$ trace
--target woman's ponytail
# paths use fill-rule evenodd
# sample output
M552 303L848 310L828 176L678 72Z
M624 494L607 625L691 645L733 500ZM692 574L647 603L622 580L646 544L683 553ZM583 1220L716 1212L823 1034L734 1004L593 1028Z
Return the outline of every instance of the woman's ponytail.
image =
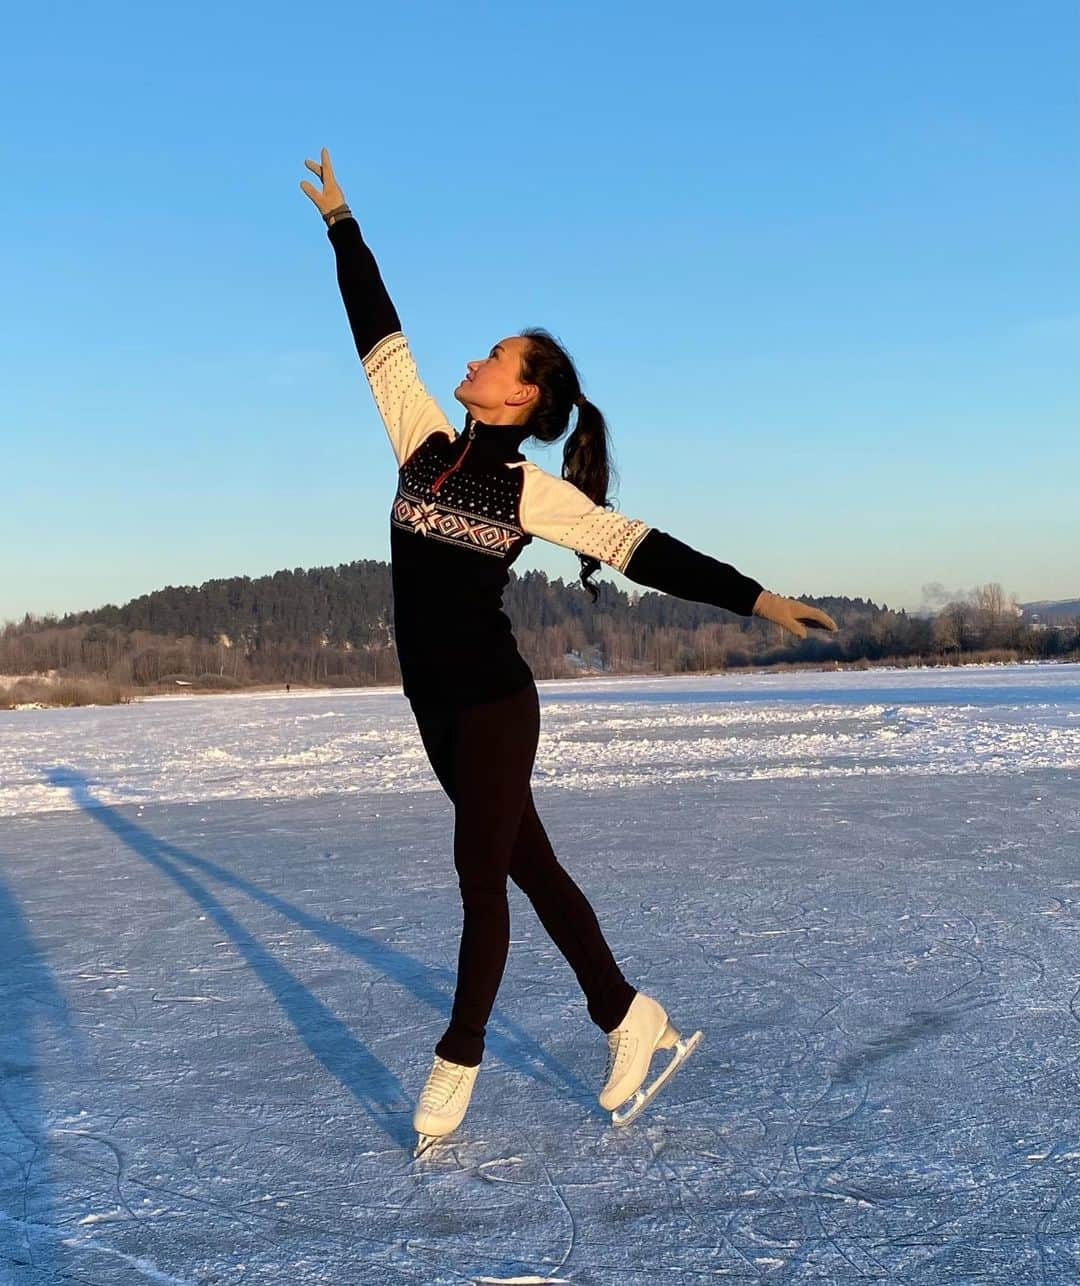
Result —
M521 381L537 385L539 392L536 406L527 424L529 435L544 443L555 442L566 430L572 408L577 406L577 423L564 446L562 476L600 506L611 507L608 496L612 470L610 446L606 422L600 410L581 393L580 380L570 355L547 330L534 328L520 332L530 342L521 360ZM588 580L601 566L599 559L577 552L582 567L580 578L595 604L599 590Z

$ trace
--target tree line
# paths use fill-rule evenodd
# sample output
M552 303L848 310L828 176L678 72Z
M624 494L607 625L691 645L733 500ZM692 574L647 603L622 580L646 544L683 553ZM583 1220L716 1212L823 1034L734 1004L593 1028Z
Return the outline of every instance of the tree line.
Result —
M399 683L400 677L393 637L393 601L389 563L362 560L338 566L214 580L197 587L168 587L118 605L58 617L27 617L0 630L0 674L48 673L95 676L138 687L187 682L210 688L281 682L354 685ZM840 633L796 640L769 623L653 591L628 593L605 581L596 581L600 596L595 604L577 581L568 584L535 570L510 576L503 602L522 652L538 679L568 677L580 671L571 656L589 654L603 671L615 673L685 673L795 663L953 662L993 655L1007 659L1080 657L1080 618L1050 627L1029 627L997 583L979 587L966 598L949 603L933 617L912 616L861 598L799 596L833 616Z

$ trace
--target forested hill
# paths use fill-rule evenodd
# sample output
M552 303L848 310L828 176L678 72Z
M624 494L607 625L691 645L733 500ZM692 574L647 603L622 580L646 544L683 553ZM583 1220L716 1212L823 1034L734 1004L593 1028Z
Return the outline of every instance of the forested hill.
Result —
M388 562L363 560L335 566L209 581L197 587L167 587L123 604L57 617L27 618L0 628L0 676L37 674L104 675L117 683L146 686L196 680L210 687L257 682L392 683L400 681L394 638L391 570ZM599 578L595 604L576 578L568 584L536 569L519 576L512 572L502 599L522 652L537 678L560 678L587 668L613 673L673 673L793 662L842 663L889 658L1068 656L1080 649L1080 619L1070 624L1027 623L997 584L980 587L969 600L950 603L932 619L889 610L863 598L801 596L829 613L841 628L837 635L814 632L798 641L770 623L653 591L628 593Z
M68 615L56 623L61 627L96 625L214 641L251 648L288 642L317 642L325 646L386 644L392 637L392 596L390 564L381 561L363 560L332 567L285 570L257 578L239 577L209 581L199 587L166 587L123 604ZM511 571L503 602L515 626L530 630L601 614L610 625L691 628L704 624L746 620L721 609L650 591L631 596L602 579L594 582L601 594L595 605L577 580L568 585L537 570L519 576ZM888 612L863 599L831 597L812 600L831 614Z
M96 625L211 641L222 640L251 650L263 645L288 642L314 642L335 646L388 642L392 607L390 564L375 560L362 560L334 567L282 570L257 578L243 576L209 581L197 587L168 587L140 596L119 607L110 605L97 609L68 615L58 622L59 626Z
M1070 600L1044 600L1022 604L1025 620L1036 620L1044 622L1070 622L1080 617L1080 598Z

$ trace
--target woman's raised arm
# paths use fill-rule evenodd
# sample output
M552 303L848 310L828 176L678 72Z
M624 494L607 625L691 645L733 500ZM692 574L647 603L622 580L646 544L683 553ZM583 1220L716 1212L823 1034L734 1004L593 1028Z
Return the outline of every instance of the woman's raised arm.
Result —
M374 256L364 240L334 174L327 149L321 149L321 163L307 159L304 164L322 183L321 191L305 179L299 186L318 208L328 226L328 236L336 254L338 282L358 354L400 467L430 433L441 430L454 439L457 434L419 377L397 313L382 280Z
M529 461L519 465L524 475L519 519L525 532L600 560L635 582L687 600L711 604L744 616L756 615L774 622L801 638L806 637L807 627L836 631L835 621L820 609L766 591L760 583L643 521L597 505L569 481L555 477Z

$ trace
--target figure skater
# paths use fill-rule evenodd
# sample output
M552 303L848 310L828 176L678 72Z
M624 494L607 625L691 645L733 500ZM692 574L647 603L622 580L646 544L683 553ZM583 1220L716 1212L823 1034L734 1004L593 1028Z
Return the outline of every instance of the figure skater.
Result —
M591 1019L608 1038L608 1062L599 1102L619 1125L635 1117L702 1035L683 1040L660 1003L628 982L612 955L591 905L554 853L534 803L529 783L539 735L539 700L532 673L519 652L501 601L511 565L534 536L576 551L581 562L581 582L597 600L589 578L604 562L640 585L744 615L764 617L803 639L807 626L835 631L834 620L813 606L768 592L761 584L655 528L608 508L609 448L606 420L584 393L570 355L546 329L530 329L500 339L483 359L471 360L453 395L465 410L463 432L456 431L420 380L397 314L323 149L320 163L304 162L322 185L299 184L323 215L336 257L337 277L355 345L396 458L399 482L390 513L394 617L402 683L432 768L454 807L453 854L463 908L456 988L449 1024L435 1046L434 1063L415 1107L416 1153L458 1127L466 1112L483 1055L486 1026L504 970L509 940L507 877L519 886L579 980ZM544 471L520 453L525 438L551 444L565 434L573 411L577 422L564 447L561 478ZM674 1049L671 1061L647 1089L641 1089L656 1049Z

